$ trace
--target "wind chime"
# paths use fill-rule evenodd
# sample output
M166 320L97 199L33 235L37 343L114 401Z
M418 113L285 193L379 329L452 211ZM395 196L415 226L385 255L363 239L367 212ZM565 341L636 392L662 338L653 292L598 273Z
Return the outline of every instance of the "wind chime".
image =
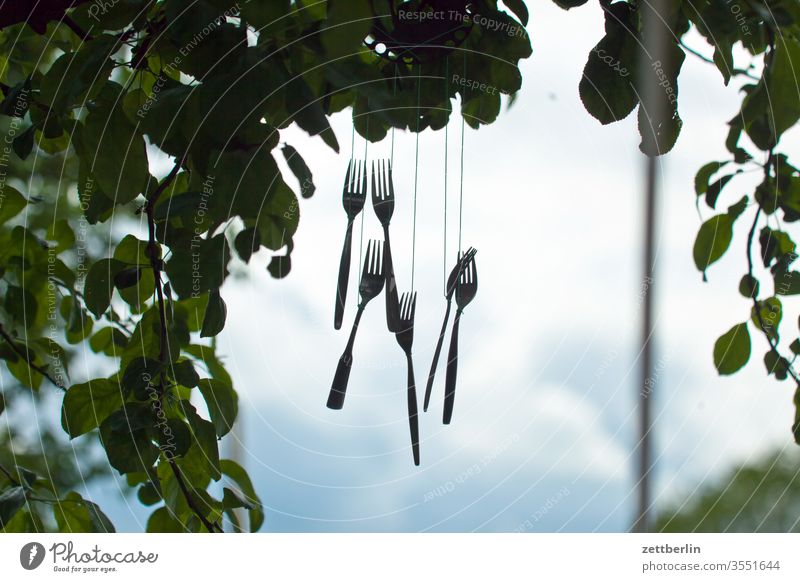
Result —
M394 152L394 128L392 128L392 153L390 159L373 162L370 169L366 161L352 157L346 173L343 190L343 207L348 218L336 289L334 328L340 330L343 323L349 281L354 227L357 218L361 214L363 238L363 211L369 192L374 212L383 229L383 240L368 240L358 290L360 299L347 344L338 362L327 402L329 408L338 410L343 407L352 364L355 339L362 315L368 304L384 291L387 328L394 335L407 360L407 409L414 464L420 465L418 401L412 355L417 294L414 288L420 121L420 86L418 78L415 172L414 177L411 291L399 295L390 242L390 225L395 206L395 189L392 175ZM391 23L376 21L365 43L376 55L395 64L395 92L399 66L412 67L442 59L449 63L450 53L464 42L472 28L468 4L462 0L412 0L392 9ZM446 370L443 423L450 424L454 410L458 357L458 342L461 314L477 293L476 249L459 252L444 285L446 311L426 383L423 410L427 412L454 298L457 306L451 334ZM461 249L461 219L463 212L464 138L465 124L462 116L458 244ZM447 179L448 127L445 123L444 261L447 262ZM422 13L447 12L449 19L423 18Z

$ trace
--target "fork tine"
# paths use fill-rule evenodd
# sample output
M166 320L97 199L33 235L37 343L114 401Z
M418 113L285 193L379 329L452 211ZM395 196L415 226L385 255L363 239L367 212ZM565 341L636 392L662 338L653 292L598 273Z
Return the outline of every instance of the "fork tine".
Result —
M408 318L412 323L413 324L415 316L416 304L417 298L417 294L418 293L414 292L411 299L410 314Z
M387 160L386 165L388 169L387 182L387 197L394 199L394 189L393 184L392 169L391 160Z
M346 193L352 190L351 186L352 184L352 173L355 160L351 159L348 165L347 171L345 179L345 184L344 189Z
M361 186L360 192L359 192L362 197L365 197L367 193L367 162L365 159L362 165Z
M400 304L400 318L403 322L407 319L407 315L406 315L408 307L408 293L403 293L401 297Z
M375 274L382 277L383 275L383 245L382 241L377 241L376 262L376 272Z
M371 182L371 189L372 187L371 195L374 206L379 200L379 193L378 186L376 182L376 167L374 159L372 163Z
M366 277L369 272L370 259L371 255L372 240L369 240L367 250L365 254L364 263L362 274L362 279Z

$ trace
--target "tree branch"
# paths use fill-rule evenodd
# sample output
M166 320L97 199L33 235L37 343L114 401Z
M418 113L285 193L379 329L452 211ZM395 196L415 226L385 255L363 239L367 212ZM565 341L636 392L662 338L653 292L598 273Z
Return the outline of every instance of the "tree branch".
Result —
M32 362L28 353L20 348L4 328L2 324L0 324L0 335L9 345L14 352L25 360L29 367L40 374L55 386L64 391L66 391L67 387L57 381L43 368L37 365Z
M0 11L0 30L16 24L24 22L31 26L38 34L45 34L48 22L63 20L67 10L89 2L91 0L16 0L12 2L8 1L3 3L3 7Z
M167 362L168 349L167 322L164 293L161 276L163 265L156 236L155 207L159 199L175 178L183 165L185 158L177 160L175 166L168 175L156 188L148 198L144 210L147 218L148 228L148 234L147 255L153 270L160 324L159 340L160 344L159 359L162 370L159 375L159 396L162 400L164 396L164 374L163 369ZM221 528L217 523L209 521L203 513L197 506L193 497L176 462L167 455L166 459L170 466L179 487L190 508L210 533L222 532Z

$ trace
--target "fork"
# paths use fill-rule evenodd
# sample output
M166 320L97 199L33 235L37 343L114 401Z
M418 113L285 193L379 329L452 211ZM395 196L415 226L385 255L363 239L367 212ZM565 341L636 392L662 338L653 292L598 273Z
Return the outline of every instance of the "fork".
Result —
M459 253L458 259L449 276L447 281L446 292L447 307L443 323L440 332L428 378L425 393L423 410L427 411L429 404L436 370L438 365L438 361L443 344L447 324L449 320L453 296L458 282L465 265L475 256L478 251L471 246L466 253Z
M399 302L390 246L389 227L393 213L395 197L393 184L391 162L382 160L376 165L373 160L372 175L372 197L373 209L383 228L384 236L384 269L386 276L386 308L387 326L390 332L397 332L400 328Z
M362 316L367 303L379 295L384 286L385 278L382 262L382 246L380 241L371 240L368 244L359 288L361 299L347 345L339 361L334 377L327 404L328 408L339 410L343 406L353 360L353 348L357 330Z
M351 258L352 236L354 221L363 208L366 199L367 189L366 162L359 160L350 160L343 189L343 204L348 220L347 227L340 264L337 286L334 325L335 330L341 329L347 293Z
M474 256L466 263L461 273L455 292L457 307L449 351L445 387L445 396L443 416L443 424L450 424L453 412L457 374L458 352L458 338L460 319L464 309L474 298L477 292L478 280L475 260Z
M408 376L407 402L408 408L408 415L414 463L418 467L420 463L418 409L412 354L412 350L414 327L414 322L417 294L413 293L403 293L398 309L400 316L400 330L395 334L398 343L405 353L407 362Z

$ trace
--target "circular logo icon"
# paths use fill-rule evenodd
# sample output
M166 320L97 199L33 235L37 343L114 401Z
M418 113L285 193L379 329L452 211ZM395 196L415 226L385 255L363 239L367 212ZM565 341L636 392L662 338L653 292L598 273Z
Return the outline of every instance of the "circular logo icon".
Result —
M27 570L33 570L41 565L45 557L46 552L44 546L37 542L30 542L23 546L20 552L20 562L23 568Z

